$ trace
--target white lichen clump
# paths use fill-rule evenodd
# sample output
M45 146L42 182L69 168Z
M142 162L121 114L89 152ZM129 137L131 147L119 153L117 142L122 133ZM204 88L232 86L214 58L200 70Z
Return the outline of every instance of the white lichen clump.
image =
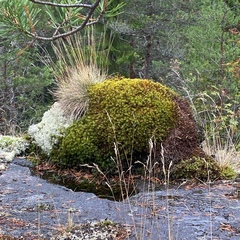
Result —
M12 161L15 156L20 154L24 152L28 146L29 145L28 141L20 137L8 136L6 136L0 135L0 159L4 159L8 162Z
M60 104L57 102L52 105L52 107L46 112L45 112L40 123L33 125L29 126L28 133L36 144L47 154L51 154L50 153L52 149L53 145L57 143L59 137L63 135L63 130L69 126L72 122L73 120L64 116L63 110L61 108Z

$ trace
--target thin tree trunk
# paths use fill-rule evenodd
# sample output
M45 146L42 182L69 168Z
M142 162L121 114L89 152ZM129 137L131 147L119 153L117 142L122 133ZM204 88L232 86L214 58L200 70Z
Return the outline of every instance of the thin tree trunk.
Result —
M135 78L134 65L134 61L131 61L129 65L129 76L131 79ZM134 48L134 40L132 36L130 40L130 44L132 48L133 50Z
M147 78L149 78L150 73L151 53L150 54L152 44L151 43L151 36L149 35L147 36L146 37L146 42L147 42L146 44L145 59L144 73L144 77Z

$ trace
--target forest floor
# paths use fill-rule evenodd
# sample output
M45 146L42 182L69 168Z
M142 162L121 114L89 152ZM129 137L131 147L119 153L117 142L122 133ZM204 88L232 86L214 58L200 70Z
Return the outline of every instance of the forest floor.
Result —
M103 239L107 240L136 239L143 240L150 239L193 240L197 239L230 240L240 239L240 200L236 191L237 181L220 181L209 184L186 184L179 186L171 186L167 189L159 189L155 191L143 191L122 201L115 201L99 198L94 193L75 192L65 187L50 183L31 173L26 160L14 160L0 176L0 239L66 239Z

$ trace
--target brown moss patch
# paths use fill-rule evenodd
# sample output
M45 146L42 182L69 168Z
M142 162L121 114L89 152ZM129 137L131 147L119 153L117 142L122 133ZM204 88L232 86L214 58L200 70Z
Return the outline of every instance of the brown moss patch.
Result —
M164 155L165 160L168 164L171 160L173 163L177 163L184 159L187 159L193 156L207 156L199 146L199 141L198 128L196 123L193 117L189 103L186 100L179 96L176 96L174 100L178 107L178 112L179 120L176 127L171 130L168 136L163 143Z

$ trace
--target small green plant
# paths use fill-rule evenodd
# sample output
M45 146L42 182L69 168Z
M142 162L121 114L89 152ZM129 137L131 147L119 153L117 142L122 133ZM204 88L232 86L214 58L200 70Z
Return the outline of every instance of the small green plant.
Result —
M233 168L234 167L229 166L225 166L221 167L220 165L220 177L223 179L235 179L237 177L237 173L236 172Z
M96 225L100 227L104 227L102 228L110 226L115 226L118 224L116 223L115 223L107 219L106 220L98 222Z

